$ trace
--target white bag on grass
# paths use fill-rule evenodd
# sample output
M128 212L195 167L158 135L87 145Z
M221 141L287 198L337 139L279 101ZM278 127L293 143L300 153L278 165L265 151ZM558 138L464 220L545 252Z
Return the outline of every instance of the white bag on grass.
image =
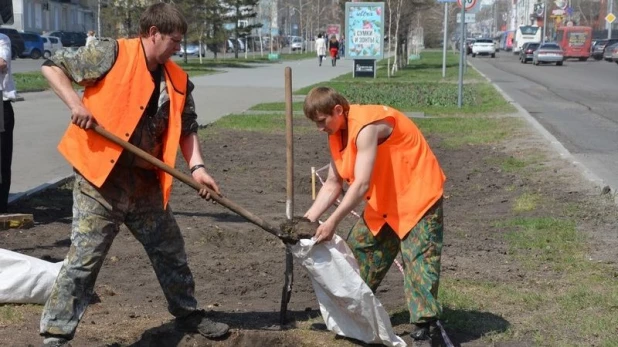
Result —
M44 304L49 296L54 282L62 266L62 262L53 263L4 249L0 249L0 304L7 303L21 303Z
M360 271L355 258L344 240L336 234L331 241L321 243L316 245L314 240L302 239L292 247L293 254L308 271L319 303L321 312L327 328L338 335L356 339L368 343L380 343L388 346L405 347L406 343L398 336L393 331L389 316L383 306L360 276Z

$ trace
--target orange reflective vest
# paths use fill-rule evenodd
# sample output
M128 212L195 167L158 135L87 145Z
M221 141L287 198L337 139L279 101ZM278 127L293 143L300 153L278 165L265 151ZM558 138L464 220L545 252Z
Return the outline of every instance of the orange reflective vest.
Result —
M87 109L91 112L99 125L124 140L129 140L147 106L155 87L153 79L147 67L145 54L140 39L118 39L118 52L116 61L108 73L95 85L86 87L82 101ZM71 165L90 182L96 186L101 187L116 163L122 151L121 147L108 141L93 131L86 131L71 123L60 142L57 148ZM163 72L170 100L170 108L167 132L164 137L162 160L167 164L174 167L181 134L181 117L185 102L188 76L180 67L170 60L164 65ZM163 195L163 206L166 207L171 192L172 176L160 171L159 178Z
M392 133L385 141L378 145L375 161L368 190L366 194L366 205L364 213L365 222L373 234L377 235L386 222L402 240L422 217L443 195L443 185L446 178L436 158L419 129L408 117L393 108L377 105L351 105L347 120L348 141L344 145L341 131L329 136L329 145L332 157L339 175L350 184L354 181L354 170L357 153L356 140L360 131L367 125L382 120L389 120L394 124Z

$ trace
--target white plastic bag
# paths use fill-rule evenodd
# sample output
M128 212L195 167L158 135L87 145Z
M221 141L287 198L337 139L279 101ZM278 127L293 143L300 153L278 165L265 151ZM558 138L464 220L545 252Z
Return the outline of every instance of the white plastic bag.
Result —
M63 262L53 263L4 249L0 249L0 304L5 303L23 303L44 304L51 293L51 289Z
M359 340L368 343L380 343L388 346L405 347L406 343L394 333L387 313L380 302L360 276L360 271L355 258L344 240L336 234L331 241L321 243L316 245L314 240L302 239L292 247L293 254L308 271L319 303L321 312L328 329L339 335Z

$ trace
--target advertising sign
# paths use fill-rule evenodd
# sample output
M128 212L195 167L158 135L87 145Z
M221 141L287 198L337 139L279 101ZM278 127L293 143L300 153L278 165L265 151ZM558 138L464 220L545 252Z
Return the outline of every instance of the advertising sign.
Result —
M346 59L382 59L384 52L384 2L359 2L355 3L347 2L345 10L345 39Z
M354 64L353 77L368 77L375 78L376 72L376 61L373 59L354 59Z
M339 40L340 36L340 25L334 24L330 24L326 26L326 40L327 40L333 35L335 35Z

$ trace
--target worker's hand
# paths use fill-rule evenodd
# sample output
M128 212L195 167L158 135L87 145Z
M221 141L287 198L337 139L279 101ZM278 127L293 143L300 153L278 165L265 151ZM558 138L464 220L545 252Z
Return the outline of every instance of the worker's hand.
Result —
M2 58L0 58L0 74L4 74L8 72L8 63Z
M221 194L218 186L215 181L207 172L205 168L199 168L192 173L192 176L195 180L197 182L208 187L209 188L220 196ZM211 196L206 189L202 188L198 193L201 197L211 201ZM216 201L212 199L213 203Z
M330 241L333 237L335 233L337 225L333 223L329 220L328 219L318 227L314 236L316 243L319 243L323 241Z
M75 107L71 109L71 122L76 125L83 129L90 129L97 123L90 111L82 105Z

